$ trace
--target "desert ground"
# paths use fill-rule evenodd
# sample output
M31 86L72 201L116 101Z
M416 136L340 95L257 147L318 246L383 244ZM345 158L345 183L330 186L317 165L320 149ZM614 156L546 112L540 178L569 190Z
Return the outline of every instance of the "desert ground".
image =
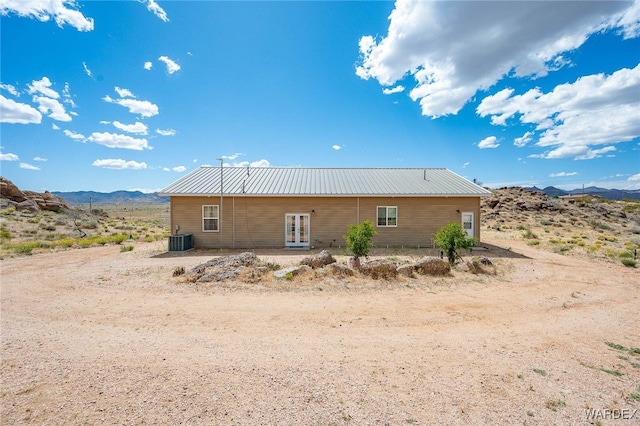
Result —
M478 275L456 268L450 277L401 277L389 281L305 274L290 280L269 279L254 283L230 281L202 284L191 283L171 273L178 267L190 268L227 252L199 250L176 254L166 254L166 241L135 242L133 251L122 252L116 244L1 259L1 424L75 425L202 424L415 425L524 424L529 425L640 424L640 270L607 259L550 252L487 228L480 244L497 268L497 275ZM310 252L257 251L258 258L284 266L295 264ZM419 250L377 251L370 256L410 261L423 255ZM337 261L346 263L347 256L336 254Z

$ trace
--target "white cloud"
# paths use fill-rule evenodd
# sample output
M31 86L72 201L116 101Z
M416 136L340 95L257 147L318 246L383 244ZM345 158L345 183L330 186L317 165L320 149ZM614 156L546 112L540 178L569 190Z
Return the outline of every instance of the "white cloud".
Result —
M0 161L18 161L19 159L18 155L11 153L0 153Z
M562 54L580 47L592 33L626 25L627 30L638 23L628 17L623 20L624 11L639 7L636 2L631 8L629 2L544 2L540 1L486 2L477 1L459 2L416 0L397 0L389 19L388 35L378 39L371 36L363 36L359 43L361 58L355 74L364 79L375 78L382 86L391 86L401 81L406 85L411 78L415 84L409 93L412 100L421 102L422 114L433 118L458 112L478 91L487 89L506 76L519 77L539 77L567 63Z
M36 166L26 163L21 163L20 162L19 167L26 170L40 170L40 168Z
M64 130L63 133L68 137L74 140L84 140L85 138L85 136L79 133L74 132L69 130Z
M555 178L556 177L561 177L574 176L579 174L576 172L559 172L557 173L553 173L549 174L549 177Z
M239 157L245 155L242 153L235 153L231 155L225 155L221 156L222 159L227 160L231 160L231 161L235 160Z
M337 150L339 150L343 147L339 145L332 145L332 149Z
M160 129L156 129L156 133L162 136L172 136L176 134L176 131L173 129L165 129L167 130Z
M68 83L65 83L65 85L62 92L63 96L63 102L69 105L73 108L77 107L70 92L70 88ZM77 114L72 112L72 114L77 115Z
M118 134L114 134L106 132L101 133L99 132L94 132L86 139L89 141L112 148L119 148L137 150L150 149L147 140L143 138L139 139L126 135Z
M499 147L500 143L497 143L497 138L494 136L489 136L478 143L478 146L480 149L495 148Z
M34 96L33 101L39 104L38 109L42 114L48 114L49 117L58 121L68 122L72 120L72 117L66 112L64 107L58 100L43 96Z
M93 75L91 71L86 64L86 62L83 62L82 64L85 72L89 77L93 78Z
M169 19L165 11L157 4L155 0L147 0L147 9L153 13L160 19L164 22L168 22L170 20Z
M42 117L41 113L30 105L22 103L19 103L11 99L6 98L0 94L0 122L4 123L25 124L37 124L41 123Z
M128 109L132 114L138 114L143 117L150 117L158 114L159 110L158 106L148 101L142 101L128 98L114 99L107 95L103 99L105 102L118 104ZM126 89L121 89L116 87L116 92L125 94L123 96L134 97L132 93Z
M165 63L167 71L170 75L180 70L181 68L178 64L166 56L161 56L157 59Z
M36 157L33 158L34 161L45 162L49 160L46 158L44 158L36 156Z
M39 93L49 98L57 99L61 96L54 90L50 88L52 85L51 81L46 77L44 77L40 80L36 80L32 81L32 83L28 85L28 94L35 94Z
M270 164L268 160L264 159L252 162L247 162L249 161L235 163L231 166L234 167L270 167Z
M465 168L470 165L470 162L465 162L462 167Z
M145 135L148 133L148 127L144 123L138 122L131 124L127 125L122 123L118 121L113 121L112 124L115 127L125 132Z
M515 138L514 141L514 145L518 147L522 147L528 144L532 139L535 134L534 132L527 132L521 137Z
M42 22L46 22L53 18L57 25L62 28L66 24L70 25L80 31L90 31L94 29L94 22L92 18L86 18L80 11L76 10L77 4L74 0L2 0L0 3L0 15L5 16L12 12L22 17L29 17L34 18Z
M93 166L110 169L123 170L121 169L136 170L147 169L148 167L145 162L127 161L120 159L96 159L92 164Z
M8 84L1 84L0 82L0 89L8 91L10 94L16 97L19 97L19 93L16 88L12 85Z
M628 178L627 180L631 182L640 182L640 173L633 175Z
M508 119L516 119L525 124L535 124L539 136L536 145L540 147L557 147L541 157L546 158L564 158L568 157L597 158L599 149L591 150L590 145L606 145L631 141L640 136L640 95L640 64L632 69L621 69L608 76L598 74L581 77L573 83L568 83L556 86L551 92L544 93L539 89L532 89L521 95L513 95L514 89L505 89L482 100L477 109L478 114L483 117L489 115L493 124L505 126ZM533 133L528 132L529 139L533 138Z
M145 70L151 70L153 66L153 63L149 61L148 61L146 62L145 62L143 67L144 67Z
M58 126L54 123L52 123L52 129L55 130L60 130L60 127Z
M130 90L125 88L121 88L116 86L114 89L118 94L121 98L130 97L135 98L135 96Z
M175 166L177 167L173 167L172 170L176 172L183 172L187 169L186 168L185 166Z
M383 90L383 94L387 95L397 93L403 92L405 90L404 86L400 85L398 85L392 88L384 88Z

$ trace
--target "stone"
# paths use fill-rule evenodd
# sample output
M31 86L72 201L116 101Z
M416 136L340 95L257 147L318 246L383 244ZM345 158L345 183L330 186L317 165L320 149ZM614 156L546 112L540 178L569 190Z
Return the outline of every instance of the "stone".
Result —
M314 269L321 268L329 264L337 262L336 260L331 254L328 250L322 250L319 254L307 257L302 260L300 264L306 265Z
M417 262L414 266L416 272L424 275L439 276L448 276L451 272L451 267L448 262L436 257L424 257Z

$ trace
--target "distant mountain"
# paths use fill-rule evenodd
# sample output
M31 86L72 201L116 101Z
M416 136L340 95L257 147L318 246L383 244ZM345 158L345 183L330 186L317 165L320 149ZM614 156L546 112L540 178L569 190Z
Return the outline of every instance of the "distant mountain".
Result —
M631 199L640 200L640 190L624 190L600 188L594 186L575 189L567 191L551 186L542 189L535 187L524 188L530 191L540 191L545 193L549 197L561 196L570 194L575 195L583 194L596 195L606 199L613 200Z
M87 204L90 202L94 204L147 204L163 204L169 202L169 197L162 197L155 193L145 193L138 191L125 191L121 190L108 193L89 191L59 192L52 192L52 194L62 197L68 204Z

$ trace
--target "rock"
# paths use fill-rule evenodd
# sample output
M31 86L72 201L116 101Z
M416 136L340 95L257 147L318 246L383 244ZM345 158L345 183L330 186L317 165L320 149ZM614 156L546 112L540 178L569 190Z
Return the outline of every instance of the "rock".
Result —
M322 250L319 254L307 257L302 260L301 264L309 266L314 269L321 268L325 266L336 262L336 261L328 250Z
M39 211L39 206L34 200L28 199L25 200L14 204L16 209L21 211L23 210L27 210L32 212L36 212Z
M439 276L445 276L451 274L451 267L448 262L436 257L424 257L417 262L414 266L416 272L424 275Z
M415 266L413 265L403 265L399 267L398 266L397 271L398 275L400 275L410 277L412 276L415 270Z
M395 278L397 275L397 266L395 262L387 260L374 260L360 265L359 271L364 275L369 276L374 279L384 279Z
M0 176L0 192L1 196L15 202L20 203L28 199L23 192L14 184L9 180L5 178Z
M332 263L327 265L322 269L327 270L329 274L339 276L354 276L354 271L346 265L336 263Z
M274 272L274 276L277 278L286 278L289 273L291 276L295 276L299 275L304 272L310 271L313 269L306 265L300 265L282 269Z
M466 262L465 264L469 271L474 274L487 274L494 275L496 274L496 270L495 266L489 258L485 257L476 257L471 260Z

